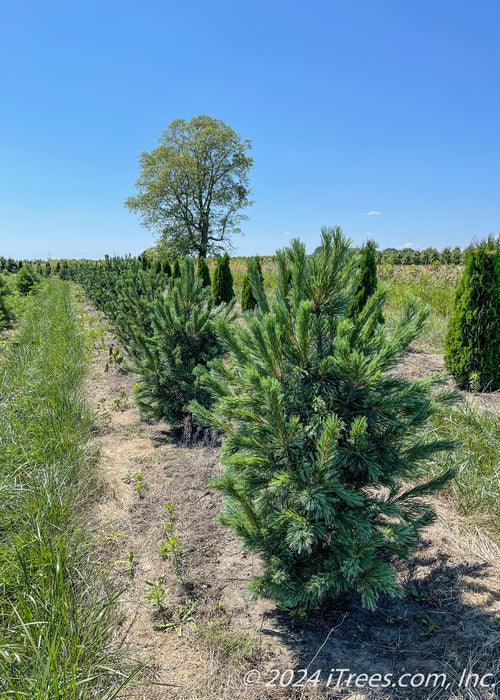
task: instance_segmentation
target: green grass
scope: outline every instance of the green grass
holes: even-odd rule
[[[461,268],[454,266],[443,265],[433,266],[405,266],[381,265],[378,269],[378,279],[389,284],[390,289],[387,304],[384,310],[386,325],[389,331],[393,328],[407,299],[411,295],[418,297],[431,306],[431,312],[424,329],[415,346],[423,350],[434,352],[443,352],[449,317],[452,312],[456,286]]]
[[[423,333],[415,345],[420,348],[432,352],[443,352],[448,320],[453,308],[456,285],[463,266],[445,265],[433,265],[405,266],[384,264],[378,266],[378,279],[389,284],[389,294],[384,314],[388,331],[392,330],[407,299],[411,295],[420,297],[422,301],[430,305],[432,310]],[[234,289],[237,301],[241,301],[241,294],[243,279],[247,270],[247,259],[242,257],[233,257],[230,262]],[[274,291],[277,285],[277,264],[274,256],[261,256],[266,293]],[[209,267],[212,275],[215,268],[215,261],[209,260]]]
[[[458,446],[455,451],[443,454],[441,460],[431,467],[431,471],[434,476],[451,467],[457,471],[457,477],[450,485],[457,510],[467,516],[471,516],[490,532],[496,541],[500,541],[500,417],[488,411],[478,411],[465,402],[454,410],[441,413],[435,417],[431,429],[432,437],[457,440]]]
[[[118,591],[97,559],[91,524],[84,516],[100,487],[95,476],[96,457],[90,440],[95,429],[94,417],[86,407],[81,388],[87,365],[84,333],[73,311],[68,283],[50,280],[28,300],[17,336],[3,347],[0,370],[0,697],[33,699],[114,697],[125,676],[110,642],[110,635],[117,618],[115,608]]]

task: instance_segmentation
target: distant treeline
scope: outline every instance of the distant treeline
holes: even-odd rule
[[[447,264],[459,265],[464,262],[465,249],[456,246],[452,247],[445,247],[440,251],[433,247],[429,247],[422,250],[407,248],[399,249],[393,248],[377,249],[376,254],[377,264],[412,265]],[[59,275],[61,268],[68,268],[68,260],[46,262],[41,260],[29,261],[17,260],[0,256],[0,272],[14,273],[20,270],[22,266],[28,262],[40,276],[49,276],[52,271]],[[144,269],[148,269],[151,264],[160,265],[164,262],[156,257],[154,249],[147,249],[138,259],[128,255],[124,259],[132,263],[137,262]],[[276,256],[264,256],[262,260],[274,259]],[[243,260],[245,256],[237,256],[237,259]]]
[[[463,263],[465,252],[458,246],[454,247],[446,247],[439,251],[433,247],[429,247],[422,250],[415,250],[411,248],[396,249],[394,248],[388,248],[376,251],[377,264],[414,265],[445,264],[452,264],[457,265]]]

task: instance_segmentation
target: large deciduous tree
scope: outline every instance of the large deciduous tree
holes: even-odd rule
[[[162,249],[172,258],[195,254],[202,258],[219,253],[229,246],[232,234],[239,233],[238,223],[247,218],[241,211],[252,203],[249,199],[248,172],[254,161],[247,154],[252,142],[244,140],[221,120],[201,114],[187,122],[182,119],[174,120],[163,133],[155,150],[141,153],[139,157],[141,173],[136,185],[139,193],[126,199],[125,206],[141,215],[143,225],[158,232]]]

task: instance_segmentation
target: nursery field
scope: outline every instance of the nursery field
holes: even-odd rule
[[[142,414],[137,405],[137,372],[126,371],[125,338],[113,335],[111,322],[75,284],[51,279],[43,282],[1,347],[0,453],[0,569],[1,573],[0,698],[133,698],[189,700],[320,698],[494,700],[500,681],[500,393],[461,392],[457,406],[445,406],[432,416],[426,428],[428,440],[456,440],[456,448],[429,462],[424,482],[453,467],[457,475],[438,494],[426,496],[437,512],[437,520],[426,528],[414,559],[395,563],[403,595],[397,599],[383,593],[374,612],[361,605],[360,595],[345,594],[314,611],[289,610],[264,598],[250,603],[246,585],[262,571],[258,557],[245,549],[234,532],[216,521],[223,498],[212,482],[223,473],[220,432],[185,421],[182,428]],[[417,295],[432,308],[427,323],[391,375],[417,381],[443,370],[444,339],[461,267],[449,265],[409,266],[379,265],[377,278],[389,286],[384,315],[387,336],[398,331],[397,319],[409,295]],[[277,287],[276,259],[262,258],[263,286],[270,295]],[[230,265],[239,301],[247,262],[234,258]]]

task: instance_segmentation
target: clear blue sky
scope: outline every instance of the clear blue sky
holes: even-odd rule
[[[219,118],[252,143],[255,162],[250,178],[255,202],[243,227],[246,236],[234,238],[235,254],[270,253],[298,236],[312,249],[318,244],[321,225],[340,225],[356,244],[370,235],[383,247],[465,245],[475,236],[500,232],[500,3],[496,0],[349,0],[256,0],[252,2],[123,0],[72,2],[4,3],[0,28],[0,255],[17,257],[101,257],[105,253],[136,254],[153,243],[153,236],[122,203],[135,192],[139,152],[155,149],[160,133],[174,119],[204,114]]]

